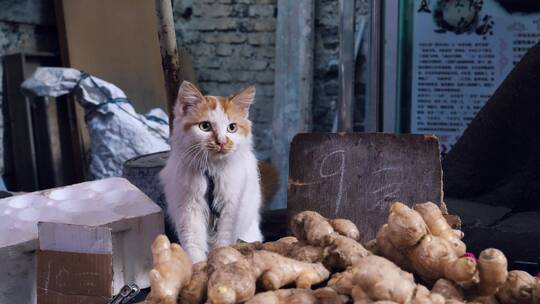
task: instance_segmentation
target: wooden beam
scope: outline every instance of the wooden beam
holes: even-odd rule
[[[8,109],[9,116],[11,143],[11,157],[13,162],[14,184],[8,180],[10,190],[23,191],[34,191],[38,189],[38,185],[35,150],[33,131],[31,117],[31,107],[27,100],[22,94],[20,88],[20,84],[25,80],[26,76],[25,69],[26,59],[24,53],[18,53],[4,56],[4,63],[6,82],[6,92],[7,98],[4,102]]]
[[[290,143],[295,134],[302,132],[309,132],[311,128],[311,112],[313,77],[314,19],[314,0],[300,0],[296,1],[284,0],[278,0],[278,9],[276,39],[276,60],[273,126],[273,141],[272,162],[280,172],[279,188],[270,208],[284,208],[286,204],[287,192],[289,149]]]
[[[353,110],[354,88],[354,71],[355,67],[354,46],[354,26],[355,0],[339,0],[339,39],[340,43],[339,52],[339,82],[338,117],[337,130],[340,132],[353,132]]]
[[[156,12],[157,27],[163,70],[166,90],[167,106],[169,117],[169,124],[172,130],[172,128],[174,117],[174,104],[177,96],[177,92],[180,84],[180,68],[178,52],[176,41],[174,22],[173,17],[171,0],[155,0]]]

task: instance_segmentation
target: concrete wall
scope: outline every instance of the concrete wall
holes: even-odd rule
[[[2,0],[0,3],[0,57],[6,54],[17,52],[58,52],[58,41],[56,33],[53,0]],[[0,60],[0,88],[0,106],[3,105],[4,92],[3,77],[4,73],[3,64]],[[0,114],[0,143],[4,141],[4,110]],[[4,172],[4,145],[0,144],[0,172]]]

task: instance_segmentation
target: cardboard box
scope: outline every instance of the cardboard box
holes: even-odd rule
[[[37,256],[37,304],[61,304],[80,303],[103,304],[108,302],[113,294],[113,250],[111,229],[106,227],[94,227],[52,223],[39,223],[38,228],[40,247]]]

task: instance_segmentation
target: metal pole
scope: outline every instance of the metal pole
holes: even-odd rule
[[[399,8],[400,4],[398,0],[384,1],[384,14],[383,18],[384,30],[384,45],[381,65],[382,75],[381,93],[382,105],[382,132],[398,132],[397,122],[399,113],[397,104],[399,97],[398,91],[399,67],[399,49],[400,45],[399,40]]]
[[[171,0],[155,0],[157,23],[157,28],[164,76],[167,102],[167,109],[169,116],[169,124],[171,129],[172,129],[174,117],[174,106],[180,82],[180,76],[179,78],[180,69],[173,17]]]
[[[337,112],[338,110],[338,117],[337,128],[338,132],[353,132],[353,110],[354,88],[354,70],[355,66],[354,49],[354,24],[355,0],[339,0],[339,14],[340,18],[339,25],[339,39],[340,43],[339,54],[339,94]]]
[[[369,81],[366,107],[365,130],[369,132],[376,132],[381,130],[380,108],[381,98],[381,58],[382,28],[382,1],[378,0],[371,0],[370,5],[371,9],[370,14],[370,37],[369,68]]]

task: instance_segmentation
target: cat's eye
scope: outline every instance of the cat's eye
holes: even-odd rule
[[[227,130],[230,133],[235,133],[237,130],[237,125],[236,123],[232,123],[228,125]]]
[[[199,123],[199,127],[202,131],[207,132],[211,131],[212,127],[210,123],[211,122],[206,121],[202,121],[204,122]]]

